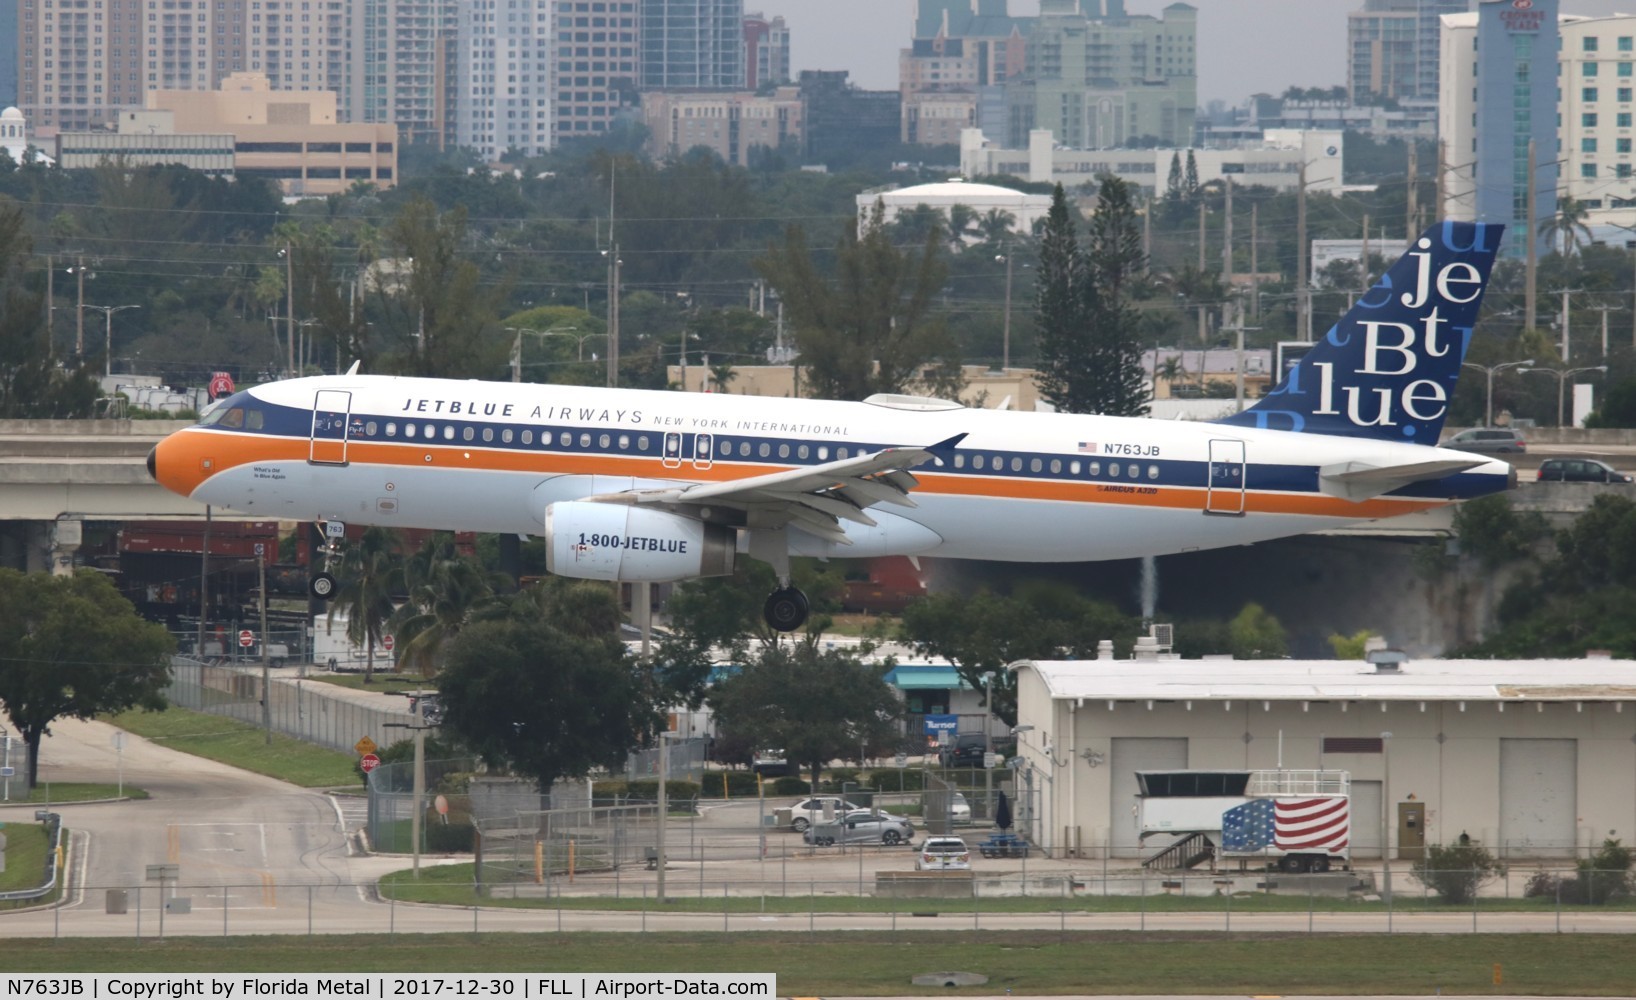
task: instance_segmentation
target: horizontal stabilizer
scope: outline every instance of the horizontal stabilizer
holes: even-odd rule
[[[1353,501],[1361,501],[1390,492],[1419,481],[1438,479],[1480,466],[1484,462],[1465,459],[1441,459],[1391,465],[1376,465],[1359,459],[1322,467],[1319,471],[1320,490],[1326,494]]]

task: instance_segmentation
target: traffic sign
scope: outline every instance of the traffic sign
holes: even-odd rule
[[[360,761],[360,767],[366,774],[372,771],[381,764],[381,760],[378,755],[371,752],[363,755]]]
[[[243,629],[238,634],[238,641],[241,648],[249,648],[255,644],[255,636],[254,632],[248,629]]]
[[[387,633],[382,636],[381,640],[383,648],[389,653],[393,650],[395,643],[395,638],[393,634]]]
[[[373,753],[377,748],[377,744],[367,735],[362,737],[353,745],[356,752],[367,755]]]

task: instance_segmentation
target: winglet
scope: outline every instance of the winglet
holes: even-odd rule
[[[949,456],[962,441],[968,436],[968,432],[962,432],[935,444],[927,446],[923,449],[935,458],[942,460]]]

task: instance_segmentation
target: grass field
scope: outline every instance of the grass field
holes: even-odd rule
[[[128,783],[121,785],[113,782],[101,783],[56,783],[44,782],[33,789],[28,797],[19,800],[36,804],[57,804],[103,800],[121,797],[132,799],[149,799],[149,793]]]
[[[45,826],[39,823],[7,822],[4,826],[6,841],[4,871],[0,871],[0,892],[5,892],[36,888],[43,883],[46,854],[50,847]]]
[[[260,727],[218,716],[173,707],[161,712],[133,711],[107,717],[105,721],[161,745],[305,787],[355,786],[359,784],[354,755],[322,748],[274,732],[269,746]]]
[[[776,972],[779,995],[986,994],[1069,994],[1134,993],[1467,995],[1471,994],[1629,996],[1636,979],[1636,937],[1611,935],[1309,936],[1296,935],[1054,934],[1037,932],[953,933],[937,934],[782,933],[721,935],[691,934],[447,935],[189,938],[136,942],[125,939],[10,940],[0,952],[0,972],[276,972],[489,973],[580,972]],[[960,989],[912,987],[912,975],[945,971],[976,972],[991,978],[986,986]],[[1493,982],[1498,963],[1504,984]]]

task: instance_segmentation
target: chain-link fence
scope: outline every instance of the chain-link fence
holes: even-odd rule
[[[366,736],[382,747],[402,740],[404,731],[387,729],[388,724],[415,724],[415,717],[407,711],[388,711],[348,699],[345,692],[322,682],[275,677],[270,687],[271,726],[276,731],[331,749],[351,751],[360,738]],[[261,667],[217,666],[184,657],[172,657],[172,680],[165,693],[170,702],[185,708],[229,717],[256,725],[262,724]]]
[[[29,797],[31,790],[29,782],[29,750],[25,741],[19,736],[6,731],[0,731],[0,803],[24,800]]]

